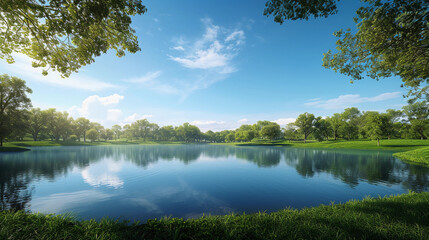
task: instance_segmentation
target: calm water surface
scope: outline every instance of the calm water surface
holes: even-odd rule
[[[144,220],[166,216],[189,218],[209,214],[224,214],[232,212],[243,212],[274,211],[287,207],[300,208],[345,201],[352,199],[361,199],[368,195],[377,196],[404,193],[410,190],[420,192],[429,190],[429,168],[407,164],[393,157],[391,152],[351,150],[334,150],[304,149],[285,147],[243,147],[208,145],[172,145],[132,146],[117,146],[35,147],[31,151],[23,153],[0,153],[0,209],[14,208],[46,213],[65,213],[72,212],[77,216],[84,219],[93,218],[99,219],[105,216],[135,220]]]

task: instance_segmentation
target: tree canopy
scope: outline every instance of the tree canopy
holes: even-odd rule
[[[144,14],[147,10],[140,0],[98,0],[94,1],[60,0],[1,0],[0,5],[0,57],[10,63],[14,62],[12,54],[15,52],[25,54],[33,59],[33,67],[42,67],[45,75],[49,69],[58,71],[64,76],[68,76],[82,66],[92,63],[95,57],[105,53],[110,49],[114,49],[118,57],[124,56],[126,51],[134,53],[140,50],[139,44],[134,30],[131,26],[131,16]]]
[[[335,52],[330,50],[323,56],[323,66],[350,77],[351,81],[364,79],[364,75],[377,80],[387,77],[400,76],[405,86],[409,88],[408,96],[412,96],[414,99],[421,98],[429,99],[429,91],[428,87],[429,79],[429,0],[413,0],[409,1],[399,0],[361,0],[363,4],[356,12],[357,16],[353,18],[358,31],[346,30],[339,30],[333,34],[338,38]],[[297,0],[271,0],[266,3],[264,14],[268,16],[273,15],[275,21],[281,24],[286,20],[309,19],[309,17],[325,17],[337,13],[337,0],[321,0],[317,1]]]
[[[27,97],[27,93],[32,93],[32,90],[26,86],[25,81],[16,77],[11,77],[7,75],[0,75],[0,146],[2,146],[3,140],[13,129],[19,129],[14,125],[19,125],[23,121],[23,117],[26,113],[25,112],[31,105],[31,100]]]

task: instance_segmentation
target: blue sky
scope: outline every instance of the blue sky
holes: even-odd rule
[[[400,87],[401,79],[391,78],[378,81],[368,78],[351,84],[347,77],[322,67],[322,53],[335,48],[336,38],[331,34],[338,29],[355,28],[352,18],[361,1],[340,1],[338,14],[327,18],[304,21],[287,22],[280,26],[270,17],[263,16],[265,0],[208,1],[184,0],[180,1],[152,0],[143,2],[149,10],[146,14],[134,17],[132,26],[136,31],[142,51],[118,59],[113,51],[96,58],[94,62],[66,80],[53,71],[46,77],[41,75],[41,70],[32,68],[31,61],[27,57],[17,54],[15,64],[9,65],[4,61],[0,61],[0,72],[22,78],[33,91],[31,95],[33,106],[44,109],[54,107],[61,111],[68,111],[74,117],[83,116],[109,127],[114,124],[124,124],[143,118],[161,125],[177,125],[187,122],[197,125],[204,131],[213,130],[233,129],[243,124],[251,124],[259,120],[276,121],[282,125],[292,121],[301,113],[309,112],[319,116],[327,116],[351,106],[364,110],[374,110],[383,111],[388,108],[398,109],[407,102],[402,96],[406,91]]]

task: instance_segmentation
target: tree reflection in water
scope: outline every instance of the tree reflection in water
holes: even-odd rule
[[[395,158],[388,152],[353,150],[337,150],[303,149],[283,147],[241,147],[214,145],[163,145],[141,146],[54,147],[50,148],[35,148],[31,151],[22,153],[0,153],[0,209],[28,209],[34,190],[32,186],[33,182],[42,179],[54,180],[58,177],[65,175],[74,168],[82,169],[104,159],[109,158],[115,161],[124,160],[144,169],[160,160],[169,161],[179,160],[185,164],[191,164],[203,157],[209,157],[215,159],[235,158],[245,160],[252,163],[261,168],[276,167],[282,162],[296,169],[296,172],[306,179],[322,173],[329,174],[354,188],[363,180],[371,184],[381,184],[394,185],[401,184],[403,188],[419,192],[429,190],[429,168],[405,163]]]

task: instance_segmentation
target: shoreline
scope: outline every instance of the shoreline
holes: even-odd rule
[[[392,155],[409,163],[429,165],[429,140],[409,139],[394,139],[390,140],[382,140],[380,146],[376,146],[375,141],[367,140],[355,140],[347,141],[343,140],[315,142],[310,142],[306,143],[300,142],[290,142],[286,140],[276,141],[244,142],[220,143],[191,143],[168,141],[119,141],[117,140],[101,142],[73,142],[51,141],[32,141],[14,142],[4,143],[5,147],[0,147],[0,153],[7,152],[20,152],[29,151],[28,147],[33,147],[68,146],[100,146],[123,145],[162,145],[193,144],[205,144],[216,145],[239,146],[265,146],[288,147],[326,149],[344,149],[367,150],[386,150],[396,152]]]
[[[0,211],[0,238],[11,239],[150,239],[311,239],[315,236],[320,239],[429,239],[429,192],[417,193],[411,192],[409,193],[381,198],[366,198],[362,200],[352,200],[342,204],[325,205],[297,210],[289,208],[270,213],[263,212],[251,214],[231,214],[219,216],[205,216],[198,218],[185,220],[177,218],[150,219],[145,223],[122,221],[106,218],[100,221],[90,220],[79,221],[63,215],[46,215],[34,213],[5,211]]]

